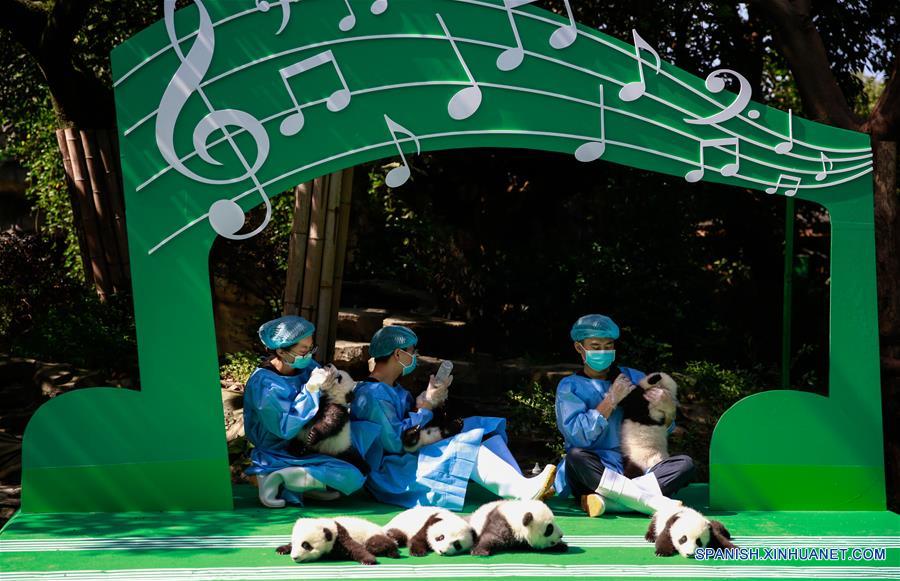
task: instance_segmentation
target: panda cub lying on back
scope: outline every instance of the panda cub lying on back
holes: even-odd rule
[[[443,408],[435,409],[433,418],[427,427],[415,426],[404,431],[401,436],[404,450],[409,453],[415,452],[428,445],[459,434],[463,427],[463,420],[458,418],[451,418]]]
[[[566,552],[569,548],[562,540],[563,533],[555,522],[555,516],[546,504],[537,500],[501,500],[488,503],[478,508],[468,519],[476,534],[477,540],[471,555],[488,556],[504,549],[516,549],[529,548],[541,551],[556,552]]]
[[[397,543],[385,534],[379,526],[363,519],[352,517],[338,517],[334,518],[301,518],[296,521],[292,530],[291,543],[276,548],[277,554],[289,554],[296,563],[318,560],[326,556],[342,560],[354,560],[366,565],[377,564],[376,556],[386,556],[392,558],[399,558]]]
[[[470,550],[474,544],[475,534],[470,524],[460,516],[446,509],[433,507],[419,506],[404,511],[392,519],[384,528],[387,534],[396,541],[400,547],[409,546],[411,556],[425,556],[431,550],[441,555],[452,555]]]
[[[304,427],[292,442],[288,450],[294,457],[314,452],[337,457],[351,451],[350,418],[349,407],[356,384],[348,374],[330,365],[326,367],[313,370],[305,388],[311,393],[320,392],[318,412]],[[329,384],[327,380],[333,373],[334,381]]]
[[[624,475],[629,478],[634,478],[645,474],[648,469],[669,457],[668,448],[668,428],[675,419],[677,404],[677,384],[670,376],[664,373],[657,372],[648,375],[623,399],[619,406],[623,411],[620,444],[623,457]]]

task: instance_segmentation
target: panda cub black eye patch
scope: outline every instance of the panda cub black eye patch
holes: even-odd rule
[[[543,535],[548,537],[552,535],[554,528],[552,524],[548,524],[546,529]]]
[[[685,535],[681,537],[678,542],[680,544],[684,544],[687,540],[687,539],[686,535]]]
[[[440,541],[444,540],[445,536],[443,535],[441,535],[435,538],[436,541]]]
[[[696,546],[698,547],[702,547],[703,545],[703,544],[702,540],[698,538],[696,542]]]
[[[311,551],[312,549],[312,545],[308,542],[304,541],[301,545],[302,548],[307,551]]]

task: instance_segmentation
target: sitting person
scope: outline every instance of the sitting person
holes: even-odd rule
[[[260,503],[268,507],[283,507],[286,501],[301,505],[303,496],[324,500],[336,499],[341,494],[350,494],[363,486],[365,477],[356,467],[342,460],[322,454],[307,454],[297,457],[289,452],[294,439],[305,425],[312,420],[318,410],[320,391],[308,392],[306,385],[313,370],[321,366],[312,358],[317,349],[313,344],[314,325],[300,316],[289,315],[265,323],[259,329],[258,336],[269,352],[269,358],[252,373],[245,386],[244,399],[244,423],[246,436],[254,446],[251,452],[252,466],[245,471],[249,475],[255,475],[258,483]],[[334,381],[332,368],[325,382]]]
[[[619,338],[619,328],[610,318],[602,315],[586,315],[577,320],[570,333],[576,351],[581,357],[583,369],[561,381],[557,388],[555,408],[558,428],[564,437],[566,454],[558,470],[555,487],[562,496],[571,493],[580,499],[582,508],[591,516],[598,516],[608,509],[629,509],[650,514],[663,507],[679,502],[667,498],[688,483],[693,472],[693,463],[690,457],[683,455],[670,457],[650,468],[646,475],[633,479],[623,477],[623,462],[620,446],[622,411],[616,407],[644,377],[645,373],[626,367],[619,367],[615,377],[611,373],[615,356],[615,340]],[[669,427],[670,434],[674,427],[674,422]]]
[[[396,381],[399,377],[409,375],[417,365],[417,337],[413,331],[403,326],[386,326],[375,333],[370,344],[370,354],[376,361],[370,377],[357,385],[351,408],[353,423],[370,423],[380,427],[380,437],[367,450],[359,450],[371,469],[366,484],[367,488],[379,501],[406,507],[419,505],[436,506],[458,511],[462,509],[469,480],[474,481],[501,497],[511,499],[537,499],[552,495],[555,466],[549,465],[537,476],[525,478],[506,445],[505,419],[475,416],[464,419],[460,433],[428,445],[414,452],[405,451],[402,439],[404,433],[411,428],[427,426],[434,416],[433,409],[439,407],[447,396],[452,376],[442,383],[431,376],[428,388],[416,399]]]

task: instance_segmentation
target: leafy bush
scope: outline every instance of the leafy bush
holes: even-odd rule
[[[513,404],[509,410],[508,425],[510,440],[519,441],[523,440],[541,443],[545,449],[543,455],[550,457],[558,457],[562,455],[564,449],[562,436],[557,427],[555,413],[555,396],[553,390],[545,388],[538,382],[531,382],[523,387],[513,390],[509,390],[506,394]]]
[[[737,369],[728,369],[717,363],[706,361],[689,361],[685,366],[684,371],[677,376],[684,394],[694,400],[702,401],[712,409],[718,410],[719,415],[740,399],[758,391],[760,387],[755,373]]]
[[[243,351],[224,355],[225,362],[220,369],[220,374],[223,379],[239,383],[244,384],[260,362],[260,358],[258,354],[248,351]]]

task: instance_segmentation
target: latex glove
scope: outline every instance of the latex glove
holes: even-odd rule
[[[614,407],[619,404],[636,386],[625,374],[620,374],[613,382],[606,396]]]
[[[327,391],[333,386],[336,376],[336,369],[330,365],[329,366],[315,369],[311,372],[310,377],[306,385],[307,391],[311,393],[315,393],[321,390]]]
[[[449,394],[448,389],[453,379],[452,374],[443,382],[436,381],[434,375],[431,375],[428,386],[425,391],[421,393],[417,399],[418,407],[425,407],[429,409],[433,409],[443,404],[446,400]]]

